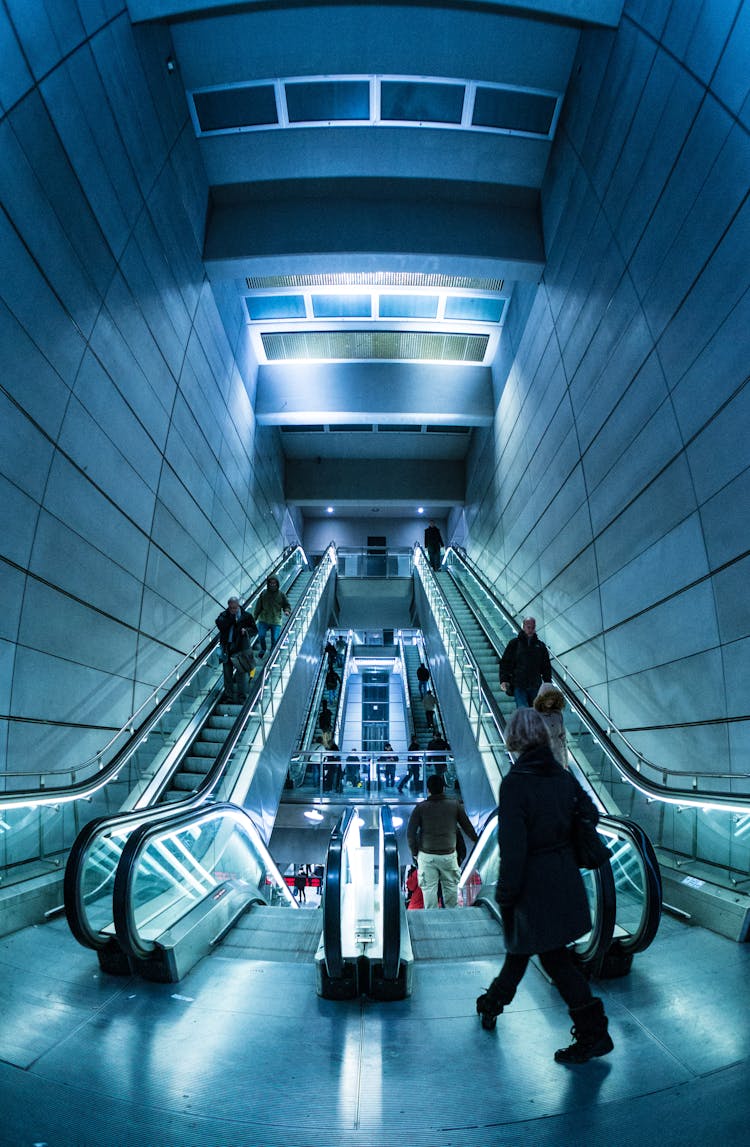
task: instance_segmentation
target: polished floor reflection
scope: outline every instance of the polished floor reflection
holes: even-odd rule
[[[750,948],[666,918],[654,945],[635,961],[629,977],[599,983],[616,1046],[611,1056],[574,1069],[553,1064],[553,1051],[567,1041],[569,1020],[555,992],[536,969],[530,969],[514,1002],[491,1034],[480,1030],[473,1001],[495,970],[497,959],[422,960],[416,965],[412,998],[397,1003],[337,1002],[317,998],[312,963],[244,959],[219,948],[177,986],[103,976],[93,954],[77,946],[61,919],[0,940],[0,1093],[3,1099],[0,1145],[45,1144],[49,1147],[234,1147],[238,1144],[274,1147],[391,1147],[477,1147],[492,1144],[552,1145],[658,1143],[660,1147],[746,1142],[750,1116]]]

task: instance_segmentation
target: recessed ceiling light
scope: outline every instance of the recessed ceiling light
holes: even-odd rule
[[[419,515],[424,513],[424,507],[419,506],[417,511]]]
[[[334,508],[332,506],[328,506],[327,509],[327,513],[331,514],[332,513],[334,512]]]

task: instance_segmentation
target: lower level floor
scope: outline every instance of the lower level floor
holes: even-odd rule
[[[572,1068],[553,1063],[554,1049],[569,1043],[569,1018],[558,995],[534,965],[493,1033],[481,1030],[474,1000],[495,973],[501,959],[419,961],[411,998],[399,1002],[331,1001],[317,998],[313,964],[236,959],[220,946],[178,985],[106,977],[93,954],[77,945],[62,918],[0,939],[0,1091],[3,1109],[0,1144],[15,1147],[238,1147],[331,1147],[485,1147],[490,1144],[560,1147],[653,1143],[667,1147],[746,1142],[750,1120],[750,948],[666,917],[651,949],[636,958],[629,976],[595,984],[609,1015],[615,1051],[605,1058]]]

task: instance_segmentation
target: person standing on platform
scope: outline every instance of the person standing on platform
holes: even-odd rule
[[[438,882],[442,888],[445,908],[457,908],[457,893],[460,870],[456,854],[457,830],[459,826],[473,842],[478,838],[461,802],[445,796],[443,776],[433,774],[427,778],[428,798],[415,806],[407,826],[407,840],[413,856],[417,858],[419,884],[423,892],[425,908],[438,908]]]
[[[408,766],[408,770],[399,783],[397,792],[402,793],[405,786],[410,782],[410,786],[413,792],[418,792],[420,781],[421,754],[419,743],[415,736],[413,737],[408,747],[408,751],[409,755],[407,759]]]
[[[386,741],[384,744],[384,753],[379,756],[378,761],[378,767],[383,766],[385,787],[393,788],[395,785],[395,776],[398,763],[398,756],[394,753],[390,742]]]
[[[257,624],[259,649],[261,658],[266,652],[266,637],[270,632],[270,646],[272,650],[280,635],[283,615],[289,616],[291,609],[290,604],[286,595],[280,588],[279,579],[274,575],[269,575],[266,586],[257,599],[253,613]]]
[[[444,544],[440,531],[433,520],[430,522],[424,533],[424,546],[427,551],[430,564],[433,570],[439,571],[441,563],[441,550]]]
[[[501,690],[514,697],[517,708],[533,707],[535,698],[542,682],[551,682],[551,667],[548,649],[536,634],[536,620],[532,617],[526,617],[519,634],[508,643],[502,656],[499,669]]]

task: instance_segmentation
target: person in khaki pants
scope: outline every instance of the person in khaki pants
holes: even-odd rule
[[[434,773],[427,778],[428,799],[416,805],[411,815],[407,830],[408,843],[413,856],[417,858],[419,884],[423,892],[425,908],[438,908],[438,882],[442,888],[444,907],[457,908],[457,892],[460,870],[457,858],[456,845],[458,826],[474,842],[478,838],[461,802],[445,796],[443,776]]]

